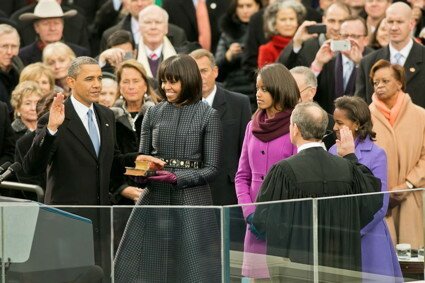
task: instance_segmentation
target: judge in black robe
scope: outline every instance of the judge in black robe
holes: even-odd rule
[[[310,119],[299,120],[291,118],[291,141],[298,146],[299,153],[273,166],[262,185],[257,202],[338,196],[346,197],[318,200],[318,265],[361,271],[361,256],[360,229],[373,219],[373,215],[382,205],[382,196],[377,194],[359,197],[347,196],[353,194],[376,192],[380,192],[380,181],[364,166],[359,164],[354,153],[347,154],[342,158],[329,154],[319,142],[326,128],[322,130],[319,126],[324,124],[311,115]],[[259,205],[253,217],[253,225],[259,234],[265,236],[267,243],[267,254],[289,258],[290,261],[313,265],[313,236],[312,199],[301,201]],[[297,107],[301,116],[305,116],[312,112],[320,110],[327,121],[327,114],[315,103],[304,103]],[[320,133],[318,137],[306,140],[301,135],[306,125],[319,128],[310,132]],[[345,152],[354,152],[354,143],[351,136],[352,149]],[[309,136],[308,130],[303,136]],[[347,148],[345,144],[340,146]]]

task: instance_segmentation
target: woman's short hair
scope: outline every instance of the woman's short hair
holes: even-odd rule
[[[166,81],[173,82],[179,81],[181,84],[181,92],[176,101],[176,104],[183,105],[187,105],[195,103],[202,99],[202,78],[195,60],[188,55],[180,54],[168,58],[160,64],[158,75],[158,80],[160,85],[159,92],[161,97],[166,100],[166,95],[164,90],[162,89],[161,84]]]
[[[21,107],[24,98],[28,96],[33,94],[38,95],[41,99],[43,96],[43,92],[38,83],[37,83],[33,81],[25,81],[18,84],[13,91],[11,95],[11,101],[10,101],[12,106],[15,110],[14,115],[16,119],[17,117],[17,111],[16,110]]]
[[[118,84],[118,93],[120,93],[119,85],[121,81],[122,77],[122,73],[125,68],[130,68],[136,70],[142,77],[145,82],[147,89],[146,94],[151,97],[153,102],[157,104],[158,100],[157,96],[153,90],[152,86],[151,86],[145,69],[141,63],[134,59],[130,59],[122,62],[117,68],[115,72],[116,76],[116,80]]]
[[[62,42],[55,42],[49,44],[43,49],[43,53],[42,58],[43,62],[46,63],[46,61],[49,57],[58,53],[63,53],[68,56],[69,56],[70,60],[72,60],[76,58],[76,56],[74,52],[69,46]]]
[[[276,108],[282,110],[293,109],[299,101],[300,95],[298,87],[295,80],[287,68],[283,65],[279,63],[273,63],[265,66],[259,70],[258,74],[261,78],[264,88],[269,92],[273,99]]]
[[[297,21],[299,26],[304,20],[307,12],[305,6],[298,1],[294,0],[288,0],[286,1],[277,1],[270,5],[266,8],[263,16],[264,22],[264,30],[266,38],[270,37],[277,34],[276,27],[275,29],[276,23],[276,18],[279,11],[283,9],[291,9],[296,13]]]
[[[374,64],[370,70],[369,76],[371,84],[373,85],[373,78],[376,72],[381,69],[388,68],[392,70],[393,75],[396,80],[400,82],[402,86],[401,89],[404,93],[406,86],[406,84],[405,71],[403,67],[397,64],[392,64],[388,61],[383,59],[380,59]]]
[[[51,89],[50,89],[52,92],[55,84],[55,80],[54,75],[51,69],[51,68],[40,62],[36,63],[30,64],[25,67],[22,71],[20,75],[19,82],[28,81],[36,81],[43,75],[45,75],[48,79]]]
[[[357,133],[358,136],[361,141],[365,140],[368,134],[372,140],[375,140],[376,134],[373,130],[373,123],[371,117],[371,113],[369,109],[368,105],[364,100],[359,97],[351,96],[343,96],[338,98],[334,101],[335,109],[344,110],[346,114],[347,119],[359,125]]]

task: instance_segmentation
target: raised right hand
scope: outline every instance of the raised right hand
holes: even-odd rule
[[[323,65],[327,64],[334,56],[334,52],[331,50],[330,45],[330,40],[328,40],[324,42],[316,54],[315,61],[314,59],[314,64],[319,67],[323,68]]]
[[[296,48],[301,48],[302,44],[307,40],[318,36],[318,34],[309,34],[306,29],[307,26],[309,26],[317,24],[315,21],[304,21],[298,28],[293,38],[293,47]]]
[[[63,103],[64,101],[64,97],[63,93],[57,93],[55,98],[54,98],[50,109],[48,125],[47,124],[48,129],[54,132],[57,131],[58,127],[63,123],[65,116],[65,107]]]

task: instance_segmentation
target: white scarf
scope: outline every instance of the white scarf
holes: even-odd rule
[[[140,39],[138,47],[138,55],[137,59],[144,67],[147,73],[148,77],[153,77],[153,76],[148,60],[148,56],[147,56],[145,47],[142,36]],[[169,40],[166,36],[164,36],[162,53],[163,57],[163,61],[164,60],[172,56],[177,54],[173,46]]]

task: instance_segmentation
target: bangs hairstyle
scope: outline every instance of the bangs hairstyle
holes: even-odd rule
[[[374,142],[377,134],[373,130],[373,124],[370,111],[368,105],[362,98],[353,96],[343,96],[336,99],[334,103],[336,109],[344,110],[346,113],[346,117],[351,121],[359,125],[357,133],[360,140],[363,141],[369,135]]]
[[[186,105],[193,104],[201,100],[202,96],[202,79],[196,62],[190,55],[180,54],[168,58],[160,64],[158,72],[158,80],[161,85],[164,82],[181,82],[181,92],[176,101],[176,105]],[[160,85],[159,90],[160,96],[165,100],[167,100],[166,94]]]
[[[259,70],[258,74],[261,78],[263,85],[270,94],[274,102],[275,107],[281,111],[288,109],[292,109],[296,106],[300,99],[300,95],[298,87],[295,80],[287,68],[283,65],[279,63],[274,63],[265,66]]]
[[[392,64],[388,61],[383,59],[380,59],[373,65],[370,71],[369,78],[370,78],[370,82],[373,87],[373,78],[376,72],[381,69],[388,68],[392,70],[393,76],[394,78],[402,84],[401,89],[404,93],[405,92],[406,84],[405,72],[404,67],[401,66],[397,64]]]

